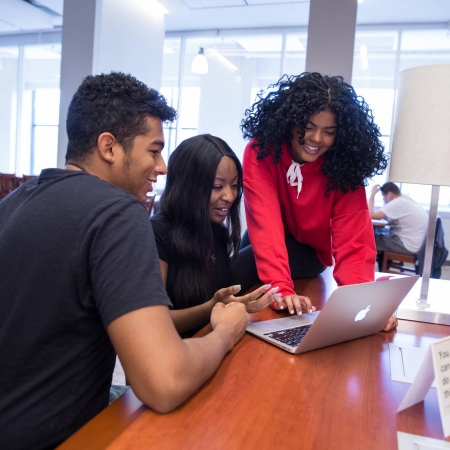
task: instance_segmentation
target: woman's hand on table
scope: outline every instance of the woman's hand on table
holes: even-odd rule
[[[281,299],[281,294],[277,294],[278,288],[279,287],[271,288],[271,285],[264,285],[248,294],[239,297],[235,297],[234,294],[238,293],[241,288],[239,284],[231,287],[221,289],[216,292],[212,300],[213,303],[221,302],[225,304],[233,302],[238,302],[244,304],[248,313],[251,313],[259,311],[278,299]]]
[[[287,309],[290,314],[294,314],[295,311],[299,316],[303,312],[312,312],[316,310],[316,309],[312,304],[309,298],[305,296],[293,295],[288,295],[277,300],[274,305],[274,310],[283,310]]]
[[[388,332],[394,329],[398,326],[398,320],[396,316],[394,315],[392,315],[387,322],[385,328],[381,331]]]

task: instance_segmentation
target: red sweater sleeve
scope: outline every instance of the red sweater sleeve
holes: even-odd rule
[[[335,260],[334,277],[338,285],[346,285],[372,281],[374,280],[376,250],[375,246],[373,228],[367,205],[364,187],[360,187],[355,192],[341,193],[337,196],[332,212],[331,224],[332,240],[332,252]]]
[[[243,164],[244,172],[244,196],[247,226],[255,257],[259,278],[264,282],[280,288],[279,292],[284,296],[295,294],[294,287],[291,277],[285,240],[284,228],[281,217],[282,217],[274,175],[270,169],[271,160],[270,156],[266,158],[269,162],[256,161],[256,149],[252,149],[249,142],[244,152]]]

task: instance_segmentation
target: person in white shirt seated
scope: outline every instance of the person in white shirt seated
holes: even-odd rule
[[[383,252],[388,251],[399,253],[412,255],[417,253],[424,241],[426,233],[428,221],[428,215],[422,206],[408,196],[402,195],[397,185],[391,182],[387,182],[381,186],[376,185],[372,188],[372,192],[369,201],[369,209],[372,219],[387,219],[389,222],[389,232],[385,232],[375,233],[377,255],[380,271],[383,256]],[[377,211],[374,210],[374,199],[377,191],[381,191],[385,205]]]

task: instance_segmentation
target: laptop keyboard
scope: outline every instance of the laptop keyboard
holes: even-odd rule
[[[297,327],[278,331],[274,332],[264,333],[265,337],[266,336],[293,347],[297,347],[306,334],[309,329],[312,325],[307,325],[305,326],[301,326]]]

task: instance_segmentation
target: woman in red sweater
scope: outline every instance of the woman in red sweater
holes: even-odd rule
[[[245,138],[251,139],[245,150],[243,161],[244,194],[248,231],[256,262],[259,277],[263,282],[278,286],[283,297],[272,305],[276,309],[288,309],[290,313],[314,310],[309,299],[295,293],[292,279],[315,276],[334,263],[334,277],[339,285],[352,284],[373,281],[376,254],[372,224],[368,209],[364,186],[367,179],[383,172],[387,165],[387,158],[384,154],[378,127],[366,102],[340,77],[323,76],[318,73],[304,73],[298,76],[283,77],[265,93],[258,95],[259,100],[248,110],[241,126]],[[392,318],[387,324],[386,331],[396,326],[396,319]]]

